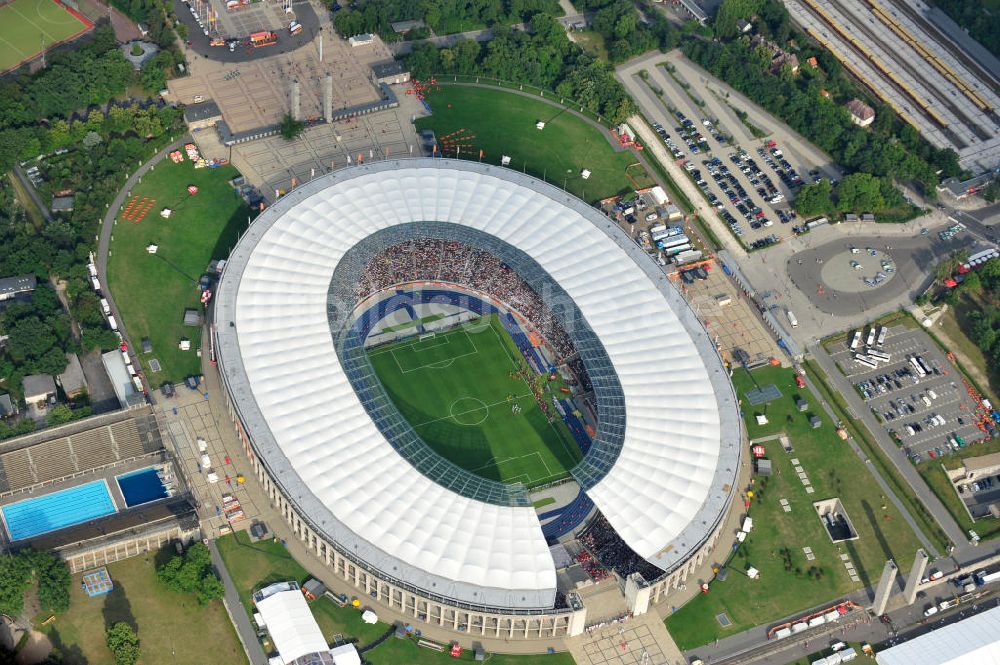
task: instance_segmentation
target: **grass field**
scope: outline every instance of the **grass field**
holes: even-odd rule
[[[486,325],[477,322],[425,339],[415,338],[372,350],[369,355],[375,370],[390,397],[417,432],[433,449],[458,465],[485,478],[507,482],[522,482],[529,487],[562,478],[583,455],[563,422],[557,418],[550,424],[537,405],[528,384],[522,378],[510,376],[518,367],[520,352],[494,315]],[[512,411],[513,404],[520,407],[519,414]]]
[[[271,582],[293,580],[303,583],[309,576],[305,569],[293,558],[282,544],[269,541],[250,542],[246,532],[239,532],[216,540],[221,555],[246,607],[253,591]],[[360,617],[365,605],[358,609],[341,607],[325,597],[308,603],[325,637],[332,642],[334,635],[340,634],[347,640],[355,639],[360,647],[371,642],[389,630],[389,625],[381,620],[375,624],[365,624]],[[460,659],[451,658],[447,653],[439,653],[418,647],[413,639],[399,640],[392,638],[365,654],[365,660],[373,665],[446,665],[458,661],[473,661],[472,651],[465,651]],[[524,656],[491,654],[488,662],[494,665],[575,665],[572,657],[567,654]]]
[[[232,167],[195,169],[189,160],[177,165],[165,159],[132,190],[132,197],[147,197],[156,201],[138,223],[119,217],[113,233],[108,269],[110,287],[130,337],[137,346],[143,337],[149,337],[154,349],[151,354],[139,354],[149,382],[155,388],[165,382],[177,382],[190,375],[200,373],[200,362],[196,353],[201,341],[201,329],[182,325],[185,308],[201,309],[197,283],[212,258],[224,258],[246,225],[249,212],[228,181],[238,174]],[[191,351],[180,351],[177,344],[185,336],[192,341]],[[150,372],[149,361],[154,358],[160,361],[162,372]],[[200,188],[197,195],[189,196],[185,188],[192,184]],[[162,218],[159,213],[166,206],[174,211],[169,219]],[[158,245],[158,252],[152,256],[145,249],[151,242]]]
[[[212,662],[236,665],[248,662],[221,601],[214,601],[204,607],[199,605],[193,595],[177,593],[167,589],[155,579],[154,558],[138,556],[107,566],[116,589],[106,596],[88,598],[80,588],[80,574],[73,575],[70,610],[41,629],[48,637],[65,665],[98,665],[112,663],[114,659],[105,642],[105,629],[111,622],[126,621],[136,628],[142,652],[139,665],[199,664],[205,662],[206,645],[211,645]]]
[[[91,28],[92,24],[80,15],[73,12],[51,0],[14,0],[0,7],[0,73],[5,72],[34,57],[54,45],[69,40]]]
[[[691,649],[759,624],[766,623],[836,598],[863,585],[877,584],[886,557],[893,557],[905,573],[920,542],[895,507],[881,493],[862,460],[835,434],[834,427],[811,391],[796,388],[792,369],[765,367],[750,372],[738,369],[732,379],[742,403],[748,433],[751,439],[786,432],[794,451],[787,455],[776,440],[763,443],[775,469],[772,477],[757,481],[750,514],[754,521],[753,531],[730,562],[727,580],[712,582],[710,593],[698,596],[670,616],[665,623],[681,649]],[[860,537],[856,540],[833,544],[811,505],[815,501],[839,496]],[[758,427],[753,414],[766,411],[764,406],[753,407],[744,396],[755,385],[775,385],[783,395],[765,406],[769,424]],[[860,582],[852,582],[840,556],[847,555],[858,571]],[[795,468],[794,458],[807,476],[815,492],[808,493]],[[749,564],[762,571],[759,579],[751,580],[743,573]],[[806,413],[797,412],[795,396],[802,396],[810,405]],[[733,624],[724,630],[715,617],[724,611]],[[811,429],[807,418],[816,414],[823,420],[821,429]],[[784,512],[779,500],[786,498],[792,511]],[[803,548],[810,547],[816,558],[809,561]]]
[[[607,130],[599,130],[568,112],[545,102],[501,89],[440,84],[440,92],[432,88],[425,94],[434,114],[416,121],[417,130],[432,128],[439,140],[462,129],[459,156],[477,160],[481,148],[484,153],[482,161],[499,165],[502,154],[512,157],[510,168],[524,171],[559,186],[565,185],[570,192],[583,199],[592,202],[639,187],[649,187],[655,183],[641,166],[629,166],[637,161],[630,151],[615,151],[611,144],[614,139]],[[547,123],[541,132],[534,125],[541,119]],[[592,171],[587,181],[580,176],[583,169]],[[454,151],[446,151],[445,156],[454,156]]]

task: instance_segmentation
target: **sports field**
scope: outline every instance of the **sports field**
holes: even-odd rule
[[[521,482],[530,487],[565,477],[568,471],[583,455],[563,421],[557,417],[550,423],[537,404],[528,382],[536,379],[534,373],[518,374],[519,368],[526,366],[515,344],[495,316],[430,337],[418,337],[372,350],[369,356],[379,378],[393,401],[421,437],[436,451],[459,466],[488,479],[512,483]],[[543,385],[542,398],[550,404],[551,396]]]
[[[0,6],[0,74],[12,69],[55,45],[69,40],[92,28],[93,24],[80,14],[52,0],[13,0]]]

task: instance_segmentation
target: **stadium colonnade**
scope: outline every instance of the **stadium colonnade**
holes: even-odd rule
[[[745,438],[732,387],[709,335],[654,261],[599,212],[555,187],[506,168],[443,159],[399,159],[329,173],[288,194],[255,220],[232,253],[216,295],[212,339],[230,414],[257,479],[294,534],[336,576],[368,598],[404,616],[465,634],[508,639],[538,639],[578,635],[588,628],[587,608],[573,589],[556,589],[556,574],[536,514],[519,489],[492,487],[426,449],[373,381],[354,322],[357,297],[350,278],[380,249],[423,232],[473,243],[497,254],[536,290],[574,339],[595,389],[599,426],[592,449],[571,473],[627,546],[659,573],[651,580],[636,572],[620,581],[630,613],[640,614],[671,596],[716,548],[734,501]]]

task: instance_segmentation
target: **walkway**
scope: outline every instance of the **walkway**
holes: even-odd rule
[[[256,631],[251,624],[247,613],[243,607],[236,588],[225,566],[219,553],[214,540],[209,540],[208,545],[210,551],[213,565],[219,574],[225,587],[224,604],[237,631],[238,636],[249,658],[252,665],[266,665],[268,660],[256,636]]]
[[[151,158],[138,167],[137,171],[129,175],[105,214],[101,225],[98,248],[96,259],[99,282],[103,296],[107,299],[123,339],[128,340],[124,319],[117,307],[107,279],[107,266],[110,249],[110,242],[117,216],[125,200],[131,193],[132,188],[138,183],[141,177],[167,156],[171,152],[180,148],[186,143],[191,142],[191,137],[185,134],[162,149]],[[148,392],[149,387],[147,382],[143,379]],[[134,355],[131,342],[130,353]]]

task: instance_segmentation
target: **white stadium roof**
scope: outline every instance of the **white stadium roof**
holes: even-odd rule
[[[506,168],[442,159],[384,161],[338,171],[308,183],[278,201],[253,223],[232,253],[215,300],[217,349],[224,380],[257,452],[300,513],[351,556],[426,592],[467,603],[497,607],[552,607],[556,584],[554,567],[535,512],[530,506],[497,505],[462,496],[435,482],[406,461],[374,423],[350,383],[332,341],[327,299],[335,268],[348,251],[372,233],[427,221],[448,222],[493,236],[526,253],[566,291],[603,345],[620,383],[627,418],[620,453],[607,474],[586,491],[627,544],[640,555],[667,571],[700,546],[713,530],[732,497],[741,448],[741,426],[731,386],[709,336],[658,266],[601,213],[554,187]]]
[[[937,629],[892,647],[877,654],[876,660],[879,665],[1000,665],[1000,608],[993,608],[957,622]]]

